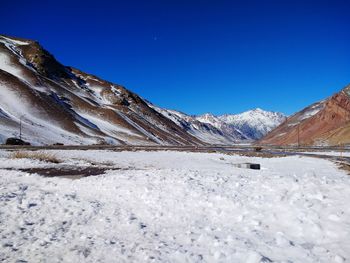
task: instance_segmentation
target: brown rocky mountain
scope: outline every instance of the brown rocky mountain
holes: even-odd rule
[[[293,115],[280,125],[269,133],[262,139],[258,142],[259,144],[280,145],[337,145],[350,143],[350,85],[344,88],[344,89],[323,101],[314,104]]]
[[[59,62],[37,42],[29,40],[4,36],[0,36],[0,144],[7,138],[19,135],[19,123],[22,122],[23,139],[35,144],[50,144],[54,143],[75,144],[133,144],[202,145],[202,142],[152,108],[139,96],[119,85],[101,79],[97,77],[63,65]]]

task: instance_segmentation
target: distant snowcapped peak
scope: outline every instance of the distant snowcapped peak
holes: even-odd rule
[[[211,113],[206,113],[201,115],[197,116],[199,117],[206,118],[215,118],[215,116]]]
[[[256,108],[239,114],[226,114],[218,116],[208,113],[193,117],[198,121],[211,125],[224,132],[239,131],[242,135],[248,139],[253,140],[259,139],[281,123],[287,118],[284,114],[278,112],[266,111],[260,108]]]

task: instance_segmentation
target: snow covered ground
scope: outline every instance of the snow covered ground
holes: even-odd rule
[[[350,255],[350,176],[337,169],[336,165],[326,160],[298,156],[268,159],[234,156],[213,153],[155,152],[69,151],[51,151],[64,162],[57,166],[72,165],[76,166],[107,165],[112,169],[105,174],[74,180],[62,178],[48,178],[4,168],[50,167],[54,165],[39,161],[8,159],[9,152],[0,150],[0,261],[13,262],[214,262],[349,262]],[[261,163],[263,170],[250,170],[237,168],[232,165],[248,161]],[[118,167],[122,170],[111,170]]]
[[[307,154],[315,154],[322,155],[333,156],[342,157],[340,156],[346,157],[350,157],[350,152],[348,151],[341,151],[343,152],[339,151],[314,151],[310,152],[302,152],[300,153]]]

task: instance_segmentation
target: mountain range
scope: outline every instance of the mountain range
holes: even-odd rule
[[[154,109],[172,121],[192,135],[204,142],[211,144],[222,144],[227,145],[240,142],[251,142],[261,138],[271,130],[276,127],[286,119],[286,116],[281,113],[266,111],[258,108],[258,109],[247,111],[240,114],[227,114],[219,116],[215,116],[209,113],[197,116],[192,116],[173,110],[162,109],[151,104],[148,104]]]
[[[78,69],[62,65],[36,41],[0,35],[0,143],[4,143],[8,137],[21,137],[32,144],[37,145],[53,144],[57,143],[71,145],[86,144],[145,145],[201,145],[216,144],[227,145],[252,142],[263,145],[338,145],[350,143],[350,85],[330,97],[315,103],[288,117],[281,113],[265,111],[259,108],[238,114],[227,114],[218,116],[208,113],[197,116],[189,115],[178,111],[161,108],[155,105],[122,86],[83,72]]]
[[[245,112],[241,114],[216,116],[209,114],[198,116],[192,116],[173,110],[163,109],[154,105],[122,86],[83,72],[75,68],[65,66],[60,63],[36,41],[0,35],[0,143],[4,143],[7,138],[19,136],[20,125],[23,139],[35,145],[60,143],[65,144],[92,144],[187,145],[227,144],[246,142],[259,139],[286,119],[282,113],[269,112],[258,109]]]

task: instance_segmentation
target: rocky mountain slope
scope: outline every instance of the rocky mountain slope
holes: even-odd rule
[[[150,107],[142,98],[121,86],[61,64],[37,42],[24,39],[0,36],[0,144],[7,138],[19,135],[19,123],[22,122],[23,139],[35,144],[50,144],[54,143],[75,144],[172,144],[176,145],[189,144],[203,144],[202,142]]]
[[[286,145],[333,145],[346,144],[350,143],[350,85],[339,92],[324,100],[311,105],[291,116],[283,123],[258,142],[261,144]]]

